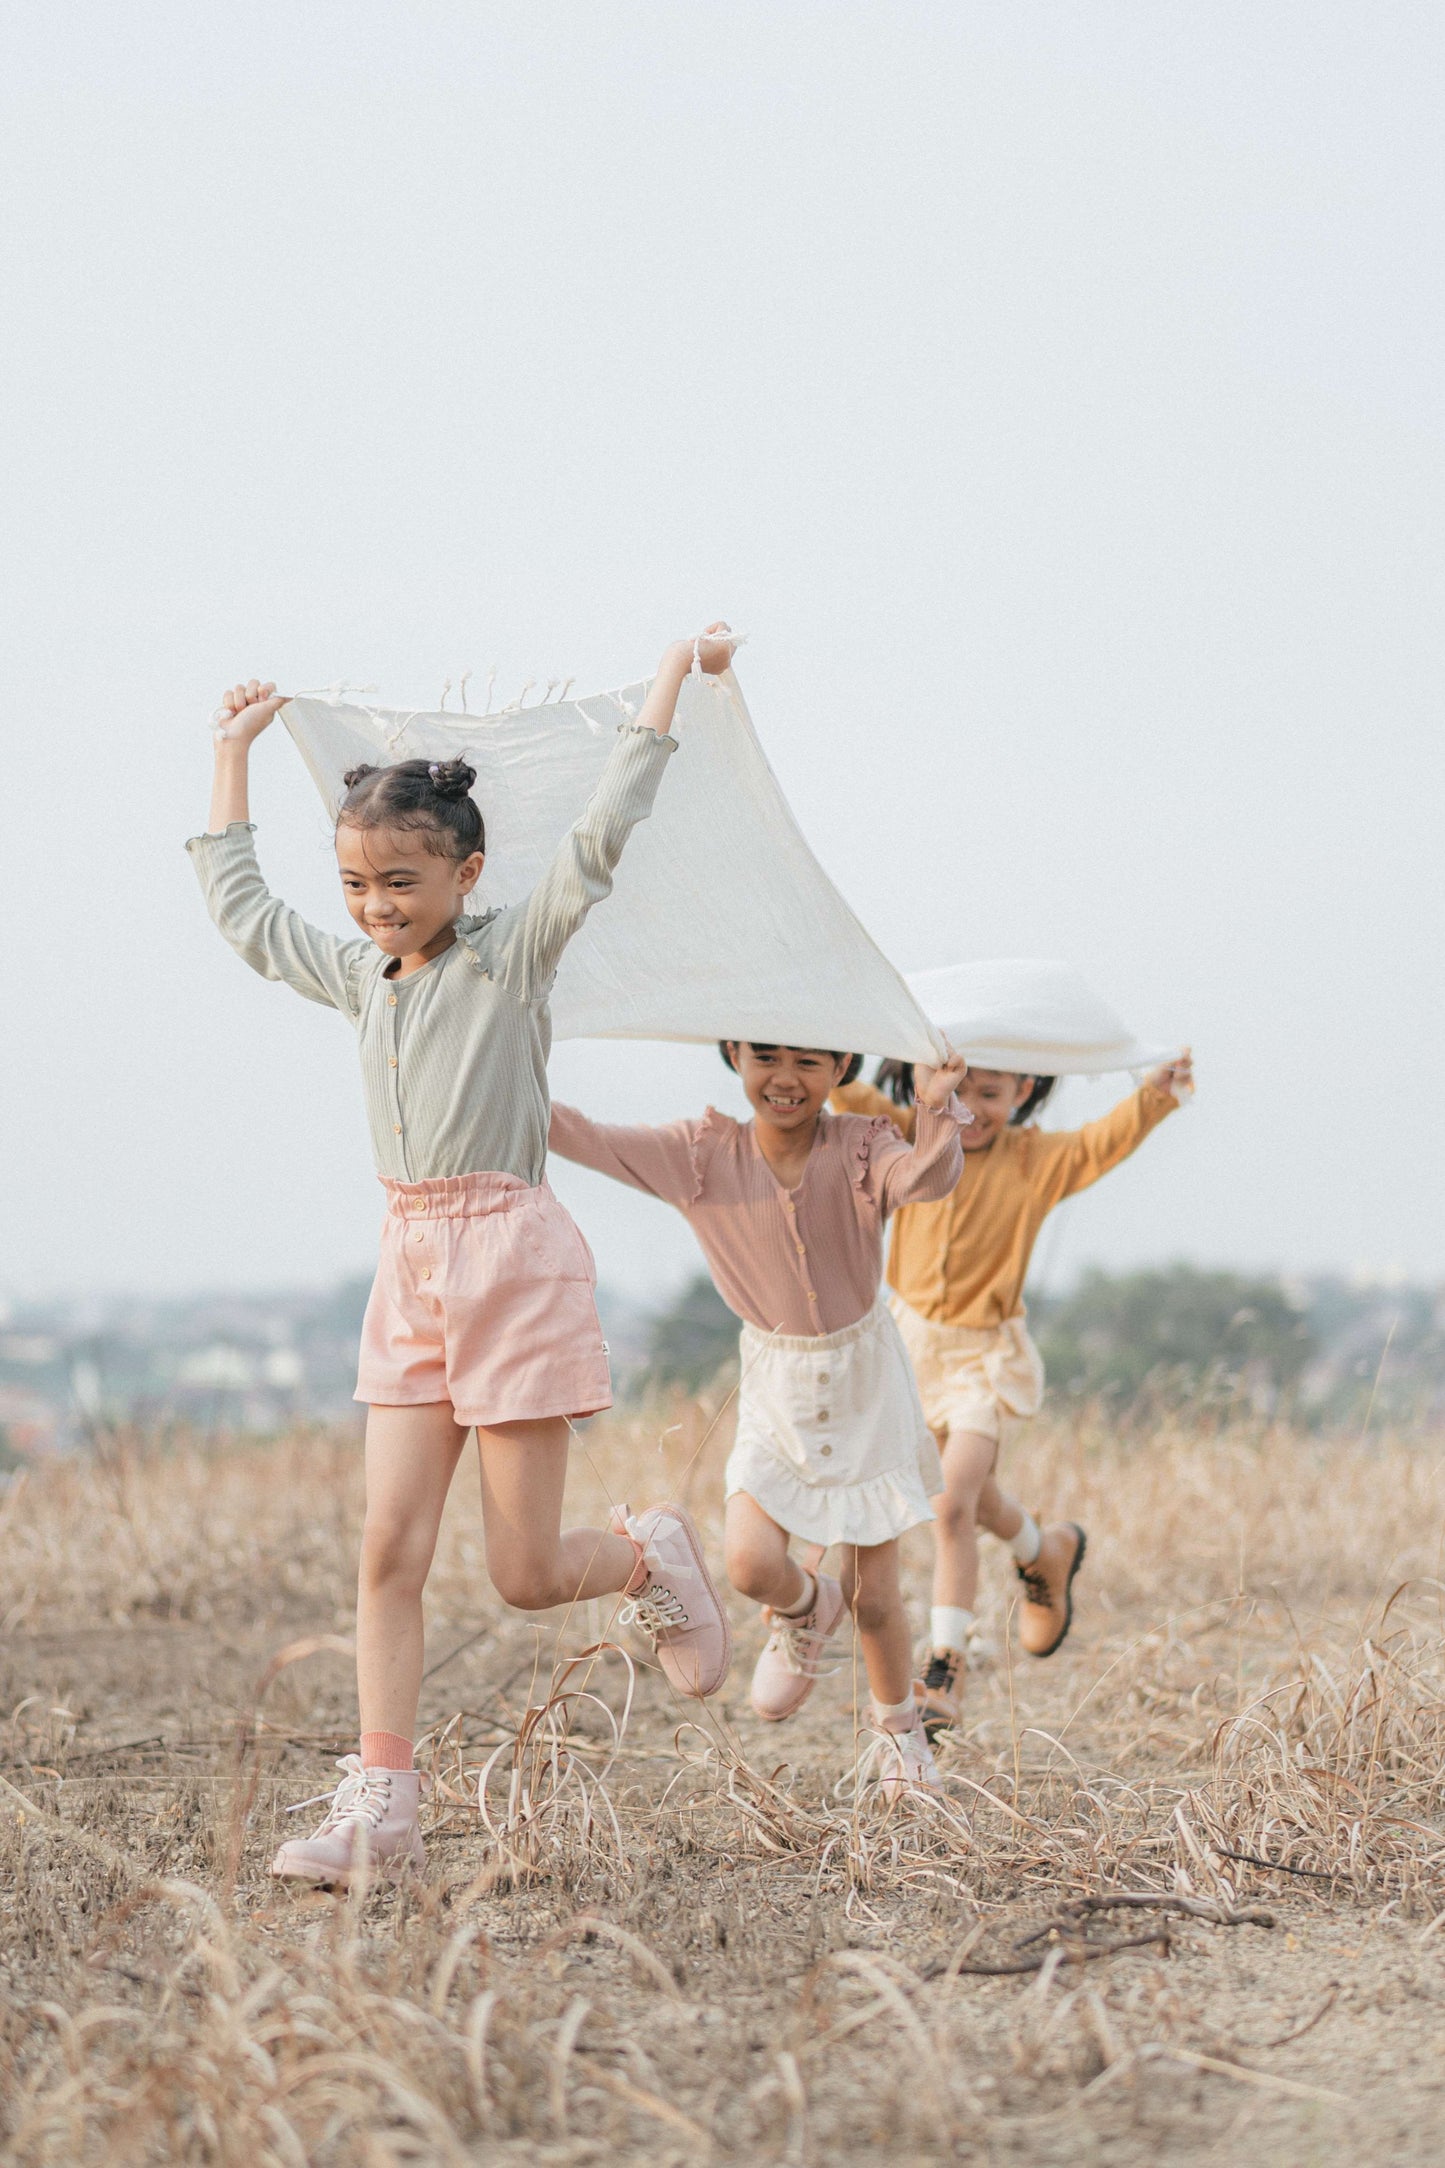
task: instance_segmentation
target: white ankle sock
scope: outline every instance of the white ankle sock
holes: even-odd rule
[[[969,1636],[976,1624],[975,1613],[963,1607],[933,1606],[930,1613],[930,1627],[931,1645],[934,1649],[944,1649],[959,1653],[966,1651]]]
[[[1031,1515],[1024,1511],[1019,1531],[1007,1542],[1014,1559],[1021,1565],[1030,1566],[1038,1557],[1041,1545],[1041,1535],[1038,1525]]]
[[[872,1708],[875,1720],[881,1728],[892,1731],[909,1729],[914,1719],[916,1707],[912,1694],[896,1705],[883,1705],[872,1696]]]
[[[776,1615],[793,1620],[806,1616],[816,1603],[818,1592],[818,1584],[816,1575],[804,1572],[805,1584],[804,1597],[794,1606],[779,1610]]]

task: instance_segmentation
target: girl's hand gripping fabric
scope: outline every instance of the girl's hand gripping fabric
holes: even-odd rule
[[[717,621],[693,638],[672,642],[661,658],[655,678],[636,720],[639,725],[665,735],[671,728],[681,687],[696,666],[705,675],[719,675],[729,667],[736,644],[725,621]]]
[[[1192,1050],[1187,1046],[1174,1061],[1165,1064],[1150,1074],[1148,1082],[1156,1090],[1169,1093],[1181,1104],[1192,1096],[1194,1088]]]
[[[966,1059],[950,1050],[948,1060],[937,1067],[919,1066],[915,1072],[915,1092],[917,1102],[938,1110],[945,1108],[951,1096],[967,1075],[968,1067]]]
[[[254,679],[237,685],[224,692],[214,718],[214,736],[217,741],[249,746],[271,722],[290,696],[277,693],[274,682],[262,682]]]
[[[250,746],[271,721],[289,696],[277,694],[273,683],[253,680],[238,683],[224,692],[213,718],[215,761],[208,833],[219,836],[233,823],[249,820],[248,763]]]

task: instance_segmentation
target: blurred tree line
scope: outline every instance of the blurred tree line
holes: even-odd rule
[[[1445,1289],[1356,1285],[1334,1276],[1290,1280],[1180,1265],[1117,1274],[1091,1268],[1066,1296],[1030,1299],[1030,1324],[1045,1360],[1051,1397],[1105,1402],[1122,1416],[1155,1414],[1186,1403],[1288,1418],[1322,1427],[1445,1422]],[[646,1383],[698,1390],[736,1360],[738,1325],[705,1275],[696,1276],[651,1327]]]

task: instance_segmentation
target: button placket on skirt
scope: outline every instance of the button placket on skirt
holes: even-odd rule
[[[821,1361],[815,1358],[811,1366],[814,1403],[813,1411],[816,1430],[816,1447],[819,1457],[825,1461],[833,1457],[831,1389],[831,1372],[828,1365],[828,1358],[824,1356]]]

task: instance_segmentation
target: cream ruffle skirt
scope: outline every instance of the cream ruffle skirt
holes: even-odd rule
[[[928,1500],[943,1488],[938,1448],[927,1426],[910,1362],[893,1319],[881,1301],[857,1324],[825,1337],[790,1337],[743,1326],[737,1434],[725,1473],[726,1494],[745,1493],[785,1530],[802,1541],[823,1544],[879,1545],[934,1517]]]

